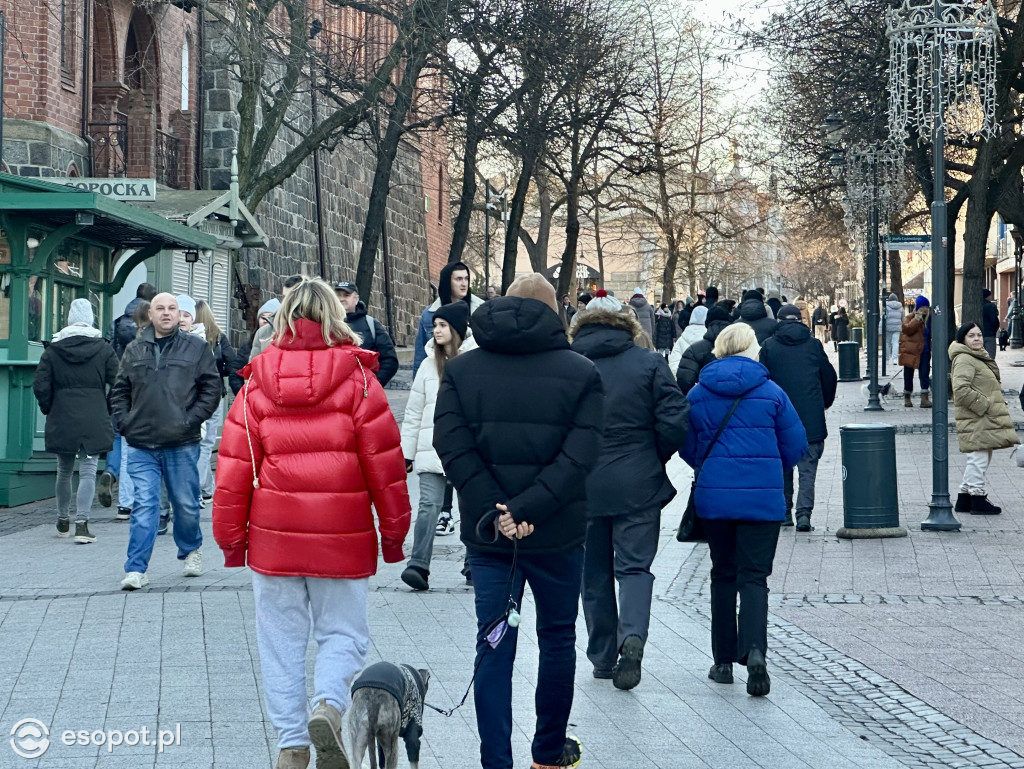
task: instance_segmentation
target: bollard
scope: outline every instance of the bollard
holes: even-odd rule
[[[898,494],[895,441],[895,426],[884,424],[851,424],[840,426],[842,463],[844,526],[837,531],[837,537],[849,539],[860,538],[895,538],[907,536],[907,529],[899,525]]]
[[[861,381],[859,366],[860,360],[859,356],[860,347],[856,342],[849,341],[838,343],[839,361],[839,382]]]
[[[860,347],[864,347],[864,327],[853,327],[851,330],[851,341],[856,342]]]

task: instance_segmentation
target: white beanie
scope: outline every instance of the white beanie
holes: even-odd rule
[[[94,323],[94,313],[91,303],[86,298],[79,298],[72,301],[68,317],[68,325],[80,324],[92,327]]]
[[[194,319],[196,314],[196,301],[187,295],[180,295],[176,297],[179,310],[190,314]]]
[[[632,296],[644,296],[643,288],[639,287],[635,287]]]
[[[609,295],[604,289],[600,289],[595,292],[594,298],[586,305],[586,310],[605,310],[613,312],[621,312],[623,306],[621,302],[614,297]]]
[[[706,325],[708,310],[706,306],[701,305],[694,308],[692,311],[688,325]]]

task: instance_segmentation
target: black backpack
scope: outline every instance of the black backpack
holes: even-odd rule
[[[122,356],[128,344],[136,338],[138,331],[138,327],[128,315],[122,315],[114,321],[114,332],[112,341],[113,349],[119,360]]]

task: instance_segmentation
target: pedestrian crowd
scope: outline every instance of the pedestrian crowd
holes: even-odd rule
[[[265,705],[278,736],[277,769],[305,769],[314,747],[319,768],[349,766],[341,727],[369,651],[368,594],[379,561],[405,564],[400,579],[414,591],[429,591],[434,538],[455,532],[454,499],[466,558],[463,571],[475,594],[477,629],[473,684],[482,767],[512,768],[512,677],[524,590],[532,590],[539,650],[533,768],[576,766],[582,745],[567,733],[573,698],[577,615],[582,604],[592,675],[626,691],[641,684],[662,512],[677,493],[665,465],[677,453],[695,472],[680,535],[707,540],[711,558],[711,681],[731,685],[734,665],[746,666],[748,695],[768,695],[767,586],[781,529],[812,530],[817,467],[828,435],[825,415],[836,397],[837,375],[823,346],[847,340],[847,310],[751,288],[734,301],[710,287],[696,299],[652,306],[639,286],[624,303],[605,290],[560,299],[539,273],[518,277],[502,295],[474,296],[467,265],[455,261],[441,271],[437,300],[421,312],[416,336],[411,393],[399,426],[382,390],[400,366],[385,326],[368,314],[356,285],[295,277],[284,280],[282,294],[259,307],[248,343],[235,352],[206,303],[144,285],[103,335],[87,299],[73,301],[65,326],[46,347],[36,373],[35,392],[46,418],[46,450],[57,455],[57,533],[85,545],[96,540],[88,525],[93,495],[130,522],[122,589],[143,589],[158,536],[170,530],[186,577],[203,573],[200,511],[212,499],[213,534],[228,567],[250,567]],[[1001,392],[988,323],[962,325],[949,351],[959,445],[969,460],[955,509],[981,514],[1000,512],[985,496],[985,474],[993,451],[1018,444]],[[927,300],[920,296],[911,315],[891,295],[880,326],[904,372],[908,407],[916,370],[926,404],[931,321]],[[412,520],[407,478],[418,476],[417,514],[408,560],[404,547]],[[311,635],[318,642],[310,699],[304,658]],[[72,477],[77,460],[79,483],[73,512]],[[229,385],[234,397],[223,417]]]

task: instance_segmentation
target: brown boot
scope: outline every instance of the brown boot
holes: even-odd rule
[[[280,752],[274,769],[307,769],[310,758],[310,750],[307,746],[306,748],[284,748]]]
[[[316,769],[349,769],[350,766],[342,740],[342,715],[335,707],[322,700],[316,706],[308,723],[310,737],[316,750]]]
[[[930,398],[929,392],[926,391],[922,393],[921,398],[920,407],[930,409],[932,406]]]
[[[913,407],[912,397],[910,393],[905,393],[904,398],[904,406],[909,408]]]

